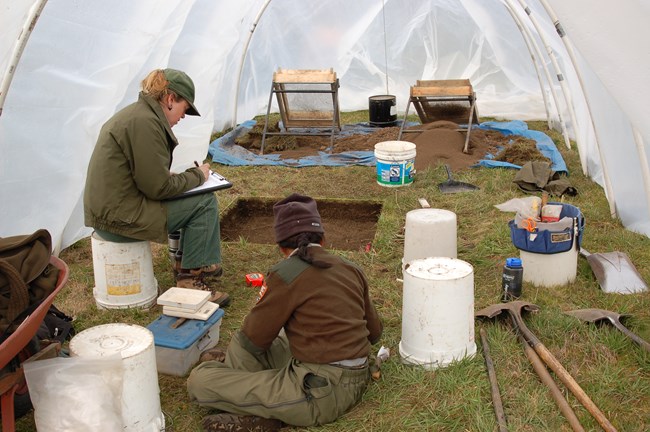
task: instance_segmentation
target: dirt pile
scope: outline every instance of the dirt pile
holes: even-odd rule
[[[499,154],[499,160],[522,165],[527,161],[545,159],[535,147],[535,141],[520,137],[506,136],[498,131],[475,129],[471,130],[467,154],[463,153],[467,133],[458,130],[458,124],[448,121],[438,121],[404,129],[401,140],[416,143],[416,170],[421,170],[443,163],[448,164],[452,170],[457,171],[475,164],[487,154]],[[281,154],[283,159],[304,157],[317,154],[318,151],[326,151],[330,144],[330,137],[312,135],[266,136],[264,154]],[[398,139],[400,127],[383,127],[369,134],[357,134],[345,136],[335,136],[332,153],[339,153],[349,151],[374,151],[374,145],[380,142]],[[258,123],[250,132],[237,139],[237,144],[251,151],[259,152],[264,124]],[[513,140],[517,148],[508,151],[509,145]],[[272,126],[274,131],[279,131],[277,124]]]

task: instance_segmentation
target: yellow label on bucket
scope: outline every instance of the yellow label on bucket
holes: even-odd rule
[[[138,262],[127,264],[106,264],[105,268],[106,276],[107,293],[115,296],[139,294],[141,292],[140,271],[140,266]]]
[[[107,286],[107,292],[109,295],[113,295],[117,296],[138,294],[141,292],[141,288],[140,283],[136,285],[122,286]]]

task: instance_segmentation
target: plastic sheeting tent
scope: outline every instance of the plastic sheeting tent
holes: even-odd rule
[[[510,119],[543,119],[577,141],[583,171],[604,187],[613,211],[630,230],[650,235],[648,148],[650,124],[644,117],[650,89],[646,80],[650,69],[649,29],[650,5],[647,0],[608,1],[516,0],[364,0],[352,1],[239,0],[231,3],[208,0],[117,0],[108,2],[99,0],[0,0],[0,72],[8,88],[2,87],[0,127],[0,237],[48,228],[58,251],[90,233],[83,223],[82,198],[87,164],[101,125],[116,111],[136,99],[140,80],[153,68],[173,67],[184,70],[195,80],[200,118],[187,117],[174,130],[180,141],[173,168],[180,169],[205,156],[211,131],[245,121],[265,112],[273,71],[280,67],[298,69],[334,68],[340,79],[339,99],[342,111],[367,109],[369,95],[396,94],[399,111],[405,109],[409,87],[418,79],[470,79],[476,91],[480,114]],[[21,52],[20,39],[29,33],[30,15],[39,11],[39,3],[44,6]],[[561,38],[553,22],[557,20],[566,36]]]

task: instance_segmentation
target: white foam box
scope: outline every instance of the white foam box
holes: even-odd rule
[[[171,287],[156,299],[158,305],[175,307],[189,310],[196,311],[210,299],[212,293],[203,290],[182,288],[178,287]]]
[[[219,342],[219,330],[224,312],[221,308],[206,320],[197,320],[189,319],[177,328],[171,328],[178,318],[165,315],[161,316],[147,326],[154,336],[157,369],[159,373],[178,376],[185,376],[198,361],[202,351],[213,347]]]

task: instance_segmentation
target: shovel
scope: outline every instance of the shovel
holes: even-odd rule
[[[572,408],[560,389],[553,379],[550,373],[540,358],[534,350],[520,333],[518,333],[518,338],[524,347],[524,351],[532,366],[542,383],[546,385],[550,393],[556,404],[570,425],[573,431],[578,432],[585,432]]]
[[[480,188],[476,186],[468,183],[459,182],[452,179],[452,174],[449,165],[445,164],[445,168],[447,173],[448,179],[446,182],[440,183],[438,185],[439,190],[443,193],[456,193],[461,192],[474,191]]]
[[[598,324],[607,321],[614,325],[620,331],[642,347],[646,351],[650,352],[650,344],[624,326],[621,322],[621,318],[625,318],[625,316],[614,312],[600,309],[582,309],[580,310],[568,311],[566,314],[573,316],[584,321],[590,322]]]
[[[480,330],[481,342],[489,380],[491,389],[491,393],[499,432],[507,432],[508,430],[501,398],[499,391],[494,364],[491,357],[487,337],[487,331],[482,327]]]
[[[606,293],[612,293],[631,294],[648,291],[648,287],[637,270],[627,254],[617,251],[605,253],[590,253],[581,247],[580,252],[587,260],[600,285],[601,289]]]
[[[493,318],[505,311],[509,314],[512,321],[512,325],[516,332],[520,332],[524,338],[537,354],[544,362],[556,375],[596,420],[606,432],[613,432],[617,430],[609,421],[602,412],[589,397],[575,380],[556,358],[542,343],[525,324],[521,315],[522,310],[534,312],[539,310],[539,306],[523,301],[512,301],[514,302],[503,303],[492,305],[480,310],[475,313],[475,317]]]

